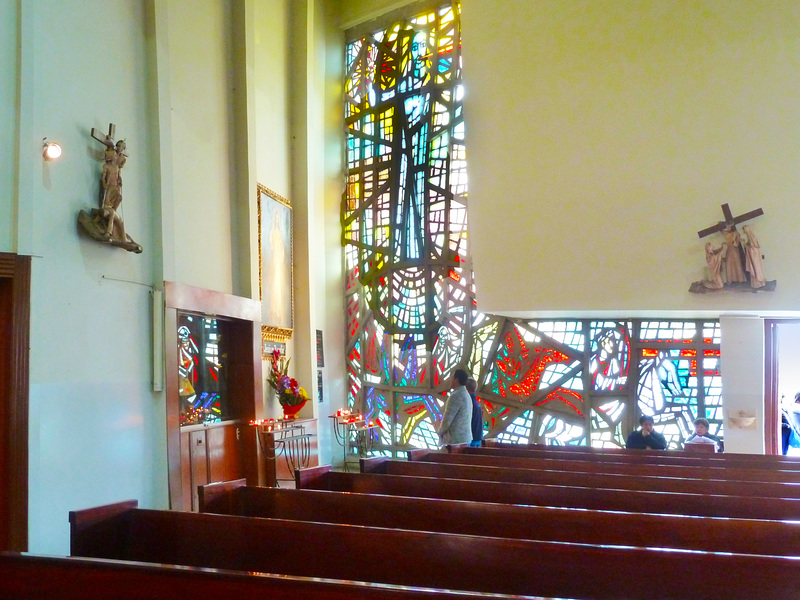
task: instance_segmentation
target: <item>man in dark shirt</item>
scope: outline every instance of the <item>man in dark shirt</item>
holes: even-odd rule
[[[471,426],[473,439],[469,446],[480,447],[483,434],[483,417],[481,405],[478,400],[476,395],[477,389],[477,383],[473,378],[468,378],[466,386],[467,390],[471,397],[473,406]]]
[[[662,450],[666,449],[667,444],[664,436],[653,429],[654,425],[654,421],[651,416],[643,415],[639,420],[641,427],[640,429],[632,432],[627,439],[626,448],[631,449],[651,449]]]

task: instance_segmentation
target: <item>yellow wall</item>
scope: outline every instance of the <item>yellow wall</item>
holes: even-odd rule
[[[800,61],[800,4],[789,0],[765,3],[719,1],[627,0],[596,2],[582,0],[496,1],[463,1],[464,76],[467,88],[465,105],[470,183],[470,225],[479,308],[491,312],[553,311],[562,314],[635,313],[683,311],[716,315],[730,310],[796,310],[800,289],[793,248],[796,231],[793,214],[800,183]],[[691,283],[704,277],[704,247],[696,232],[720,221],[722,203],[729,203],[735,215],[762,206],[766,214],[752,222],[766,256],[766,276],[779,282],[775,293],[694,295],[687,292]]]

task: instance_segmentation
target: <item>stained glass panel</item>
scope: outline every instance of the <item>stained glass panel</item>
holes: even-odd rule
[[[627,435],[622,430],[622,419],[625,413],[626,403],[624,399],[610,399],[603,402],[599,402],[597,407],[592,409],[591,418],[591,446],[605,448],[624,447]]]
[[[180,426],[216,422],[231,417],[227,395],[227,373],[225,367],[227,354],[223,346],[223,338],[221,324],[217,319],[189,314],[178,313],[178,363],[180,410]]]
[[[539,430],[539,438],[549,445],[575,445],[586,446],[586,441],[585,431],[584,427],[573,423],[569,423],[562,419],[551,415],[545,415],[542,420]]]

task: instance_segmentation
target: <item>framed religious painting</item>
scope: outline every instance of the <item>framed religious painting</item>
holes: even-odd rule
[[[257,192],[258,210],[259,289],[262,306],[262,341],[283,342],[291,337],[293,329],[293,220],[292,208],[288,200],[258,183]]]

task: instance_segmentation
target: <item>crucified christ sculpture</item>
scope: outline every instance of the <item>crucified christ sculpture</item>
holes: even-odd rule
[[[79,216],[79,222],[94,239],[112,244],[133,252],[142,253],[142,247],[133,241],[125,231],[124,221],[119,213],[119,208],[122,201],[122,182],[121,171],[127,160],[126,142],[124,140],[114,141],[115,125],[110,123],[107,135],[92,127],[91,136],[105,146],[104,161],[101,178],[101,185],[100,208],[91,210],[91,218],[82,210]]]

